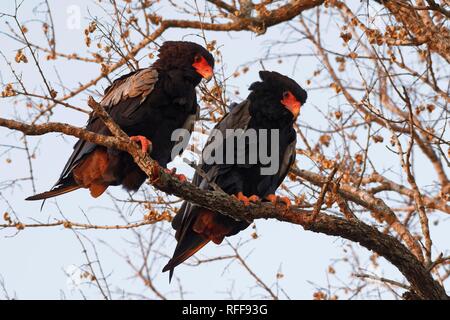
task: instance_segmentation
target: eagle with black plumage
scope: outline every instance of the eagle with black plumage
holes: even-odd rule
[[[140,143],[143,151],[147,152],[151,146],[150,156],[164,167],[171,161],[171,152],[175,142],[171,140],[172,131],[183,127],[191,132],[199,111],[195,89],[203,77],[208,80],[213,76],[214,58],[206,49],[196,43],[181,41],[167,41],[159,49],[158,59],[151,67],[134,71],[115,80],[106,90],[100,103],[119,126],[130,136],[131,140]],[[126,190],[133,191],[138,190],[145,180],[146,175],[135,163],[128,153],[115,149],[103,147],[84,140],[78,140],[71,155],[54,187],[49,191],[29,197],[25,200],[40,200],[60,195],[81,188],[88,188],[93,197],[98,197],[111,185],[122,185]],[[101,119],[94,114],[90,116],[86,129],[93,132],[105,135],[112,135]]]
[[[203,160],[199,167],[201,174],[195,173],[193,183],[202,190],[211,190],[213,183],[230,195],[234,195],[246,205],[260,199],[266,199],[274,203],[281,201],[290,204],[287,198],[280,198],[274,195],[277,188],[282,183],[295,159],[296,151],[296,133],[293,126],[302,106],[307,100],[307,92],[293,80],[276,72],[260,71],[260,77],[262,81],[255,82],[248,88],[251,92],[246,100],[232,108],[230,112],[216,125],[215,130],[221,131],[224,138],[222,144],[224,149],[231,136],[226,134],[227,129],[276,129],[278,133],[278,141],[274,141],[278,148],[279,164],[277,173],[266,175],[261,174],[261,167],[266,166],[260,161],[251,164],[248,155],[248,148],[244,149],[246,153],[244,163],[210,163]],[[185,201],[171,223],[176,232],[175,236],[178,242],[173,256],[162,271],[170,271],[170,279],[175,267],[193,255],[210,241],[220,244],[225,237],[234,235],[248,227],[249,223],[245,221],[238,221],[228,216],[207,209]],[[210,136],[205,149],[212,141]],[[203,159],[209,156],[204,154]]]

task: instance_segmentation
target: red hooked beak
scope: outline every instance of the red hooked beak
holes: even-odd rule
[[[301,104],[290,91],[288,91],[284,93],[283,98],[281,101],[281,102],[293,115],[295,120],[300,112]]]
[[[197,73],[201,75],[202,77],[208,81],[212,78],[213,74],[213,70],[204,57],[200,56],[196,57],[195,61],[192,65],[195,69]]]

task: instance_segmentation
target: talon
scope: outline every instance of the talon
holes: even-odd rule
[[[149,141],[146,137],[139,135],[137,136],[132,136],[131,135],[130,140],[140,143],[142,152],[147,153],[151,147],[152,144],[150,140]]]
[[[242,194],[244,193],[240,192],[236,195],[235,196],[239,201],[243,202],[245,206],[248,206],[250,203],[249,198]]]
[[[185,175],[183,174],[176,174],[176,168],[170,169],[166,169],[168,168],[164,169],[164,172],[173,176],[178,179],[182,183],[187,181],[187,179]]]
[[[255,203],[261,200],[260,199],[257,195],[253,195],[249,197],[248,196],[248,200],[251,202]]]

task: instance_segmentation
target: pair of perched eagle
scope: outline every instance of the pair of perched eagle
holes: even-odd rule
[[[150,156],[165,168],[171,160],[171,151],[175,143],[171,139],[172,131],[183,127],[191,131],[199,111],[195,89],[203,77],[208,80],[213,76],[214,58],[205,48],[192,42],[168,41],[160,47],[157,61],[149,68],[138,70],[118,78],[106,90],[100,103],[120,127],[147,152],[151,144]],[[277,198],[274,193],[287,174],[289,168],[295,159],[296,134],[293,125],[307,97],[306,92],[293,80],[276,72],[260,71],[261,80],[248,87],[251,92],[245,101],[237,105],[216,125],[215,129],[224,132],[228,129],[279,129],[279,165],[278,173],[271,175],[261,175],[260,164],[204,164],[200,166],[202,176],[196,173],[192,182],[201,189],[211,189],[210,183],[214,183],[227,193],[235,196],[246,204],[257,199],[267,199],[275,203]],[[145,181],[146,175],[135,163],[128,153],[116,149],[100,146],[80,139],[74,146],[74,150],[55,185],[50,191],[32,196],[26,200],[42,200],[82,188],[88,188],[93,197],[98,197],[111,185],[121,185],[127,190],[136,191]],[[227,236],[231,236],[248,227],[248,221],[239,221],[185,201],[172,222],[178,243],[173,256],[162,271],[170,271],[171,277],[175,267],[190,257],[210,241],[219,244]],[[86,129],[100,134],[112,135],[102,120],[94,114],[89,119]]]

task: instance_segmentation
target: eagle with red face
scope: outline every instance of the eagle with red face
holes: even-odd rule
[[[279,164],[278,169],[275,174],[265,175],[261,174],[262,162],[251,163],[246,154],[244,163],[221,163],[207,164],[205,160],[200,166],[201,175],[196,173],[192,182],[201,189],[212,190],[212,182],[230,195],[234,195],[245,204],[262,199],[266,199],[274,203],[280,200],[289,205],[287,198],[279,198],[274,195],[275,191],[285,178],[291,165],[295,162],[296,148],[296,133],[293,126],[299,114],[302,105],[306,102],[307,92],[293,80],[276,72],[260,71],[261,80],[252,84],[249,89],[251,92],[246,100],[232,108],[230,112],[216,125],[215,130],[221,131],[224,137],[223,146],[227,144],[227,140],[230,136],[226,134],[227,129],[276,129],[278,133],[278,140],[274,142],[278,150]],[[171,224],[176,231],[175,236],[178,242],[173,256],[162,271],[170,271],[170,279],[175,267],[193,255],[210,241],[220,244],[225,237],[234,235],[248,227],[249,223],[245,221],[238,221],[228,216],[207,209],[185,201]],[[212,142],[209,138],[207,145]]]
[[[195,43],[182,41],[167,41],[159,49],[158,59],[151,67],[134,71],[115,80],[105,91],[100,103],[119,126],[135,141],[140,143],[143,151],[147,152],[151,144],[151,157],[164,167],[171,161],[171,152],[175,142],[171,140],[172,131],[183,127],[191,132],[199,111],[195,88],[203,78],[208,80],[213,76],[214,58],[205,48]],[[109,186],[121,185],[127,190],[136,192],[146,179],[146,175],[134,162],[131,156],[127,153],[116,149],[103,147],[84,140],[78,140],[70,157],[54,187],[49,191],[29,197],[25,200],[40,200],[60,195],[81,188],[88,188],[93,197],[99,197]],[[105,135],[112,135],[101,119],[94,114],[90,116],[86,129],[93,132]]]

